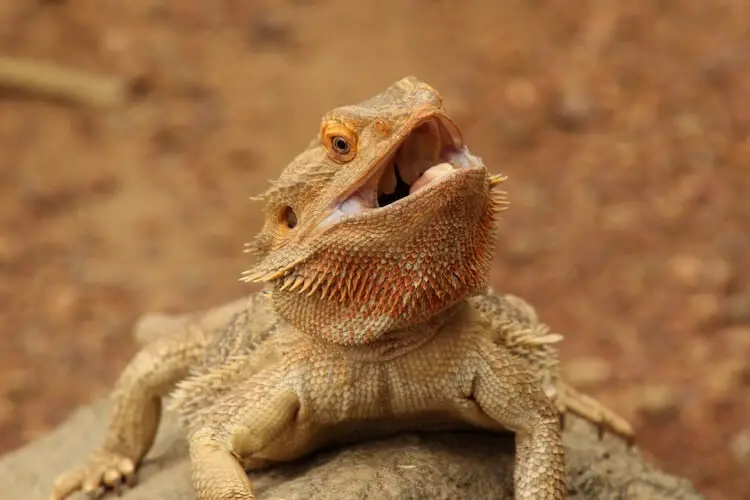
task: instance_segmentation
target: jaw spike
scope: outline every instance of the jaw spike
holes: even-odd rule
[[[493,175],[488,178],[489,186],[491,188],[493,188],[507,180],[507,176],[503,174],[495,174],[497,175]]]
[[[267,282],[274,281],[282,277],[287,273],[287,269],[276,269],[278,270],[266,271],[260,271],[248,270],[243,272],[241,280],[247,283],[254,283]]]
[[[307,278],[308,279],[304,279],[304,285],[299,291],[299,293],[305,293],[308,297],[310,296],[315,292],[316,288],[315,284],[316,280],[315,279]]]
[[[280,291],[285,291],[289,290],[294,282],[293,279],[285,279],[279,288]]]
[[[303,279],[299,277],[295,278],[294,283],[289,289],[289,291],[295,291],[301,288],[304,283],[304,279]]]
[[[333,280],[326,280],[322,287],[321,296],[324,300],[325,299],[329,297],[329,292],[332,292],[331,288],[333,284]]]
[[[496,190],[491,192],[492,211],[496,214],[503,211],[507,209],[510,204],[505,191]]]

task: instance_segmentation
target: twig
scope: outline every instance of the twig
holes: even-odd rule
[[[97,107],[112,107],[123,103],[126,97],[127,89],[127,84],[117,77],[94,74],[32,59],[0,57],[0,87],[56,98]]]

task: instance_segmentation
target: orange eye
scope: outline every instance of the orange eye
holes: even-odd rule
[[[326,148],[330,157],[335,161],[342,163],[350,162],[356,155],[357,138],[355,134],[343,124],[339,122],[333,121],[323,124],[321,135],[321,141]]]

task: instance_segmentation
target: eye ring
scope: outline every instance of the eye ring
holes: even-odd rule
[[[297,215],[291,206],[285,206],[282,211],[281,217],[282,221],[287,227],[287,228],[292,229],[296,227],[298,223]]]
[[[349,153],[351,149],[349,142],[345,137],[341,136],[333,136],[331,139],[331,147],[337,154],[341,155],[345,155]]]
[[[321,130],[321,143],[325,148],[330,159],[339,164],[344,164],[355,158],[357,151],[357,143],[358,139],[357,134],[344,124],[338,121],[324,119]]]

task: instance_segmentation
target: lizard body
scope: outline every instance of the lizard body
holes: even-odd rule
[[[494,245],[494,221],[505,206],[504,194],[496,188],[505,178],[490,175],[480,159],[468,153],[460,131],[446,113],[436,90],[409,76],[370,99],[325,114],[319,135],[263,195],[265,224],[249,249],[259,257],[244,279],[267,284],[267,291],[207,312],[154,321],[141,327],[156,331],[122,373],[113,392],[114,409],[104,443],[85,464],[58,477],[50,498],[60,500],[77,490],[94,491],[129,481],[154,440],[163,398],[170,396],[170,407],[179,413],[188,438],[194,490],[199,500],[256,498],[245,471],[299,458],[322,447],[411,430],[435,430],[471,427],[516,433],[515,495],[521,499],[561,499],[564,495],[564,458],[559,417],[570,411],[629,439],[633,435],[629,424],[596,402],[578,393],[560,381],[555,343],[562,338],[540,323],[532,307],[517,297],[487,292],[487,278]]]

